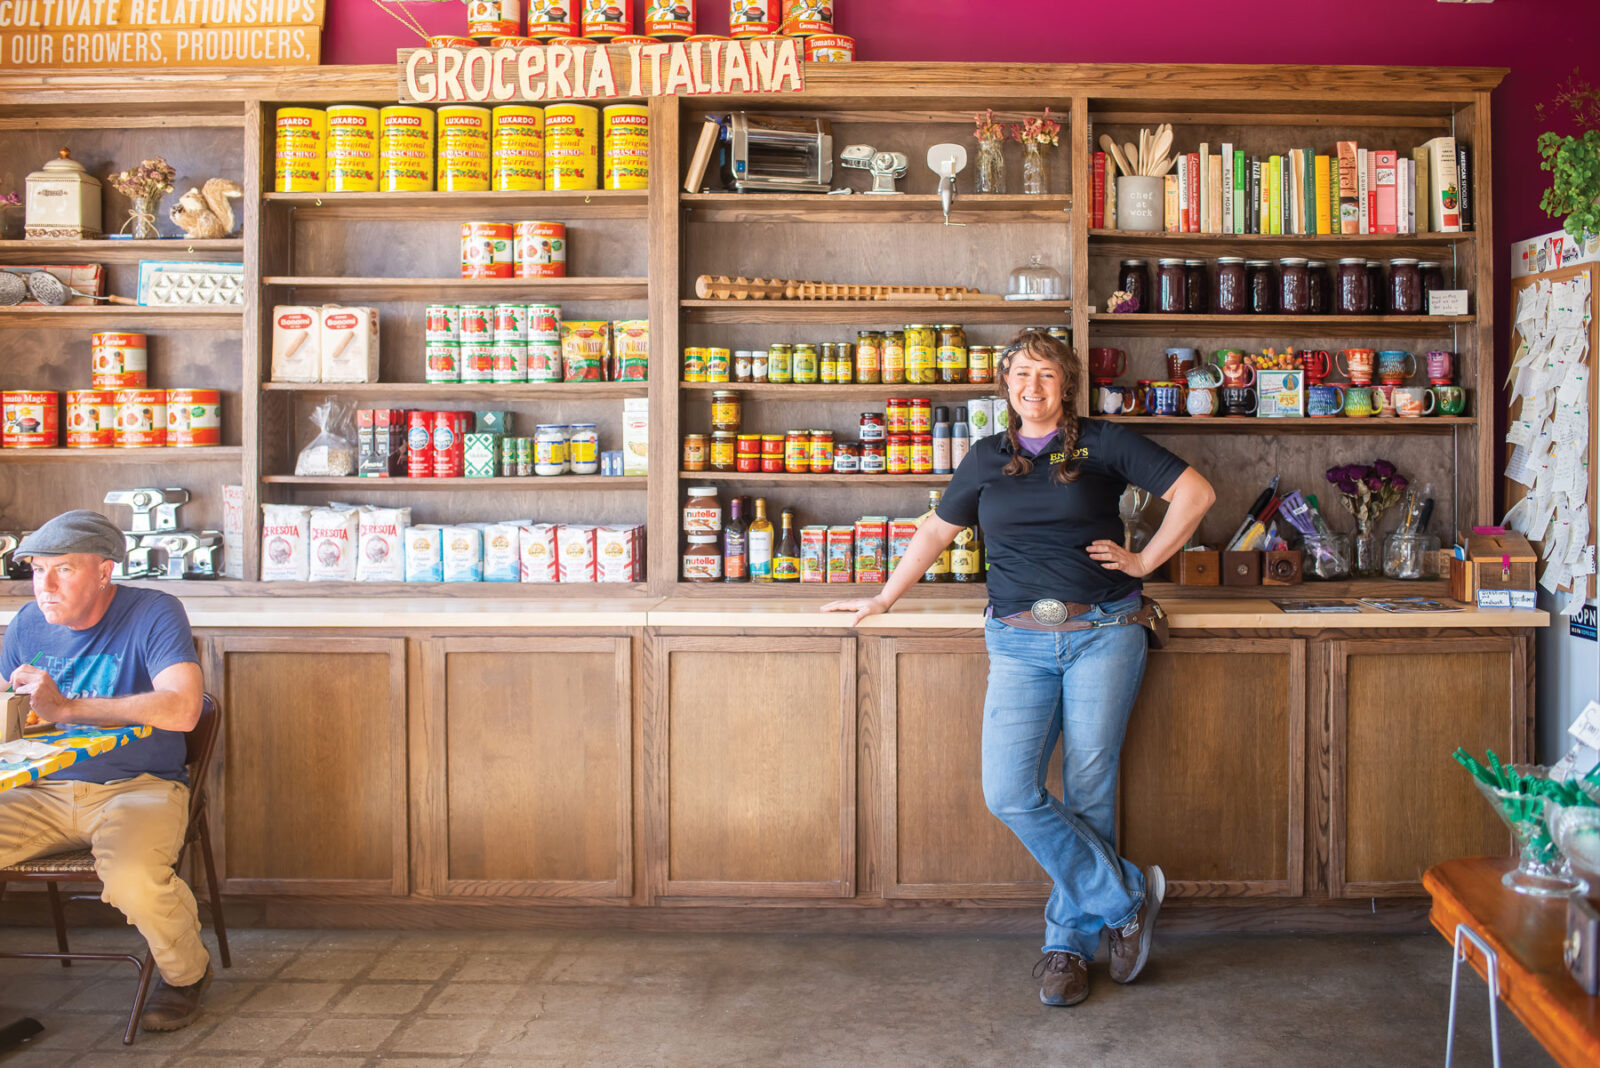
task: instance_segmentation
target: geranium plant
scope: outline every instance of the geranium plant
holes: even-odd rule
[[[1387,509],[1398,503],[1409,482],[1397,469],[1393,463],[1382,459],[1377,459],[1371,465],[1351,464],[1332,467],[1327,470],[1326,478],[1339,492],[1343,505],[1355,517],[1359,531],[1370,532]]]
[[[1536,106],[1536,114],[1542,122],[1552,118],[1565,124],[1572,132],[1563,134],[1549,129],[1538,137],[1537,144],[1542,169],[1551,173],[1551,183],[1542,196],[1540,206],[1550,216],[1564,216],[1564,230],[1580,240],[1586,233],[1600,233],[1600,88],[1580,77],[1575,70],[1556,93],[1552,116],[1547,116],[1543,103]]]

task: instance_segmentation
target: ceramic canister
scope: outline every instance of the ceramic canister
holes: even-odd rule
[[[66,446],[70,448],[100,448],[115,446],[116,409],[116,391],[104,389],[67,391],[66,396]]]
[[[545,149],[544,114],[541,108],[523,105],[504,105],[493,109],[491,140],[491,185],[495,191],[543,191],[545,184],[544,153]]]
[[[545,188],[552,190],[594,190],[599,188],[599,112],[595,107],[581,104],[558,104],[545,108]]]
[[[490,187],[491,132],[492,116],[490,109],[470,106],[449,106],[438,108],[438,146],[436,188],[440,191],[464,192],[487,191]]]
[[[331,192],[374,192],[378,189],[380,109],[358,105],[337,105],[327,108],[327,190]]]
[[[221,391],[214,389],[168,389],[167,394],[167,445],[181,447],[212,446],[221,445]]]
[[[383,192],[430,191],[434,189],[434,112],[427,108],[396,105],[380,109],[379,189]]]
[[[168,420],[166,390],[116,390],[117,417],[115,443],[116,447],[139,447],[162,446],[166,444]]]
[[[603,113],[604,135],[604,171],[605,189],[647,189],[649,174],[649,132],[648,109],[642,105],[620,104],[605,107]]]

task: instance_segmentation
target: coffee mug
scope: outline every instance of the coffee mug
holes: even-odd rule
[[[1394,405],[1398,415],[1407,418],[1416,418],[1432,414],[1435,408],[1435,398],[1427,387],[1397,387],[1394,392]]]
[[[1196,366],[1187,373],[1187,383],[1190,390],[1201,389],[1214,389],[1220,387],[1223,383],[1223,377],[1220,369],[1208,364]]]
[[[1091,382],[1110,382],[1126,371],[1127,353],[1123,350],[1112,348],[1090,348],[1089,353],[1089,369]]]
[[[1216,355],[1217,364],[1220,368],[1224,384],[1231,387],[1245,387],[1253,385],[1255,378],[1255,369],[1244,362],[1244,353],[1240,350],[1219,350]]]
[[[1300,354],[1306,382],[1312,384],[1319,383],[1326,379],[1333,368],[1332,358],[1327,351],[1307,351]]]
[[[1093,391],[1094,413],[1104,415],[1113,415],[1122,413],[1128,397],[1127,387],[1111,385],[1095,385]]]
[[[1334,365],[1336,370],[1347,378],[1352,385],[1359,386],[1370,385],[1372,381],[1374,362],[1376,351],[1371,349],[1347,349],[1334,353]],[[1340,366],[1340,357],[1344,357],[1346,362],[1344,366]]]
[[[1382,396],[1382,407],[1376,414],[1382,417],[1393,417],[1397,414],[1395,406],[1395,390],[1400,387],[1389,383],[1379,383],[1369,387]]]
[[[1343,408],[1345,416],[1355,418],[1365,418],[1383,410],[1384,402],[1382,393],[1370,386],[1360,385],[1348,387],[1345,391],[1345,398]]]
[[[1152,383],[1148,393],[1146,403],[1151,415],[1158,416],[1175,416],[1183,413],[1183,389],[1175,382],[1161,381]]]
[[[1451,385],[1434,385],[1432,389],[1438,415],[1458,416],[1464,414],[1466,403],[1466,391],[1464,387]]]
[[[1448,385],[1452,382],[1453,374],[1453,353],[1445,351],[1429,351],[1425,356],[1425,364],[1428,378],[1430,383],[1436,385]]]
[[[1198,351],[1193,348],[1174,347],[1165,349],[1166,366],[1171,380],[1181,382],[1186,379],[1191,369],[1195,367],[1198,361]]]
[[[1186,409],[1189,415],[1195,417],[1215,417],[1218,413],[1218,398],[1217,389],[1213,386],[1196,387],[1191,385],[1186,398]]]
[[[1387,384],[1400,385],[1416,371],[1415,357],[1411,353],[1394,350],[1384,350],[1377,353],[1377,373],[1379,381]]]
[[[1222,388],[1221,392],[1225,414],[1229,416],[1244,416],[1253,414],[1256,410],[1257,396],[1253,387],[1229,385]]]
[[[1307,387],[1307,413],[1309,417],[1325,418],[1337,416],[1345,405],[1345,390],[1337,385],[1312,384]]]

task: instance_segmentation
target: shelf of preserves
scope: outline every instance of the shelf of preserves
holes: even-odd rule
[[[647,476],[621,476],[575,475],[477,478],[455,477],[424,478],[392,477],[387,478],[322,476],[266,475],[260,479],[263,483],[296,487],[323,487],[347,490],[389,491],[478,489],[488,491],[588,491],[612,489],[644,492],[648,481]]]
[[[940,196],[933,194],[836,194],[736,193],[715,192],[686,194],[680,197],[687,221],[727,223],[944,223]],[[961,193],[951,209],[951,221],[963,223],[1067,222],[1071,207],[1071,196]]]
[[[1273,336],[1292,343],[1297,339],[1286,334],[1319,335],[1329,337],[1430,337],[1448,334],[1455,328],[1475,325],[1477,316],[1333,315],[1312,316],[1247,314],[1237,315],[1094,312],[1088,315],[1091,328],[1103,336]]]
[[[679,480],[685,483],[735,481],[748,484],[781,485],[800,484],[845,485],[943,486],[950,480],[951,474],[873,474],[726,472],[720,471],[679,471]]]
[[[1418,258],[1449,254],[1454,246],[1471,243],[1475,236],[1472,232],[1445,233],[1337,235],[1251,234],[1222,234],[1126,231],[1103,229],[1088,231],[1090,254],[1151,255],[1206,253],[1214,255],[1243,254],[1232,251],[1247,249],[1251,257],[1268,258],[1277,255],[1305,255],[1310,249],[1326,249],[1330,259],[1342,254],[1337,249],[1349,249],[1351,254],[1405,255],[1409,251],[1419,252]]]
[[[245,243],[242,238],[192,240],[174,238],[151,240],[0,240],[0,262],[58,262],[135,263],[147,259],[214,259],[220,256],[242,257]]]
[[[943,383],[817,384],[751,383],[747,382],[718,383],[680,383],[680,389],[697,392],[737,391],[758,400],[881,400],[890,394],[924,395],[935,397],[955,397],[994,395],[995,385],[986,383],[950,384]]]
[[[541,279],[527,278],[491,278],[487,279],[311,276],[279,276],[263,277],[263,285],[289,288],[301,292],[357,293],[368,300],[425,300],[482,296],[485,303],[505,300],[514,296],[558,300],[645,300],[648,295],[648,279],[641,277],[577,277]]]
[[[244,310],[241,306],[222,309],[214,307],[153,307],[103,304],[50,306],[25,304],[11,307],[0,307],[0,329],[23,327],[50,329],[77,327],[111,327],[115,326],[205,329],[238,331],[243,328]]]
[[[871,597],[883,586],[879,583],[827,583],[794,581],[754,583],[747,581],[723,581],[697,582],[680,578],[670,592],[672,597],[757,599],[796,598],[825,600]],[[988,593],[984,583],[959,583],[950,581],[932,583],[918,582],[906,591],[898,605],[908,598],[920,600],[928,598],[973,598],[972,611],[981,616]],[[834,618],[841,627],[849,626],[850,614],[841,614]]]
[[[426,398],[498,401],[545,400],[579,401],[586,400],[606,401],[645,397],[648,393],[648,382],[475,383],[440,383],[418,382],[386,383],[339,383],[263,382],[261,388],[266,392],[351,395],[361,397],[388,397],[397,399],[418,400]]]
[[[827,323],[871,325],[896,325],[911,321],[1030,325],[1043,322],[1063,326],[1071,312],[1071,301],[1007,301],[997,298],[978,300],[922,301],[865,300],[855,301],[812,300],[759,300],[751,301],[690,299],[679,302],[687,320],[692,323],[743,324]]]
[[[268,205],[280,205],[332,219],[405,220],[441,219],[455,221],[516,221],[522,218],[546,218],[552,211],[570,218],[647,218],[648,191],[644,190],[605,190],[583,191],[545,190],[505,192],[414,192],[356,193],[267,192],[263,198]]]
[[[169,446],[148,448],[11,448],[0,449],[0,463],[47,463],[91,460],[95,462],[151,464],[170,463],[241,461],[244,449],[240,446]]]
[[[1134,416],[1110,415],[1095,418],[1136,427],[1146,433],[1245,433],[1268,434],[1284,433],[1381,435],[1395,433],[1418,434],[1444,434],[1459,429],[1476,427],[1476,418],[1467,416],[1328,418],[1262,418],[1251,416],[1202,417],[1175,416]]]

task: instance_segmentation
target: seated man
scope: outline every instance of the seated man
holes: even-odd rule
[[[142,1017],[145,1030],[164,1031],[185,1027],[198,1015],[201,996],[212,975],[208,951],[202,942],[195,897],[173,869],[186,833],[188,809],[185,733],[197,724],[202,702],[202,679],[186,614],[179,600],[166,593],[112,584],[113,562],[125,559],[124,536],[106,517],[81,509],[59,515],[23,539],[14,555],[32,560],[35,603],[24,606],[4,632],[0,670],[17,692],[32,695],[32,709],[47,722],[108,726],[147,724],[152,735],[0,795],[0,866],[88,845],[104,885],[102,899],[120,910],[147,941],[161,976]]]

